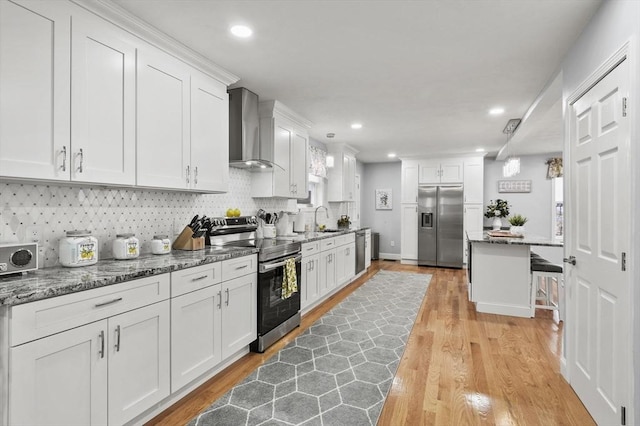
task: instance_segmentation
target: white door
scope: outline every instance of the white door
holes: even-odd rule
[[[570,109],[570,136],[569,141],[570,167],[569,235],[566,254],[576,258],[575,267],[565,263],[569,278],[570,305],[569,310],[569,373],[571,385],[598,424],[607,425],[621,424],[621,406],[628,406],[631,374],[630,349],[630,272],[623,271],[623,253],[629,253],[630,241],[629,231],[630,193],[629,146],[630,142],[629,119],[622,114],[623,97],[627,96],[629,79],[628,60],[625,60],[572,105]]]
[[[401,181],[402,185],[401,192],[401,203],[417,203],[418,199],[418,182],[419,180],[418,163],[414,161],[402,161],[402,176]]]
[[[472,158],[464,161],[463,179],[464,185],[464,203],[484,204],[483,196],[484,184],[483,178],[484,174],[484,162],[483,158]]]
[[[169,301],[164,301],[109,318],[108,337],[109,370],[108,381],[109,425],[122,425],[159,402],[170,394],[170,310]]]
[[[9,425],[105,425],[107,421],[107,374],[106,319],[12,348],[10,352],[11,364],[9,391]]]
[[[320,295],[323,296],[330,292],[336,285],[336,264],[335,260],[336,254],[336,249],[324,251],[320,255]]]
[[[221,316],[222,296],[221,285],[219,284],[179,296],[171,299],[171,390],[175,392],[215,366],[221,361]]]
[[[419,183],[422,184],[440,183],[440,161],[421,161],[419,164]]]
[[[190,105],[189,101],[190,91],[190,76],[189,69],[185,64],[166,54],[151,50],[145,51],[141,49],[138,53],[137,77],[138,90],[137,107],[137,184],[141,186],[173,188],[189,188],[191,179],[190,160]]]
[[[74,16],[72,44],[72,81],[71,156],[72,180],[76,181],[131,185],[135,184],[135,71],[136,49],[124,31],[88,13]]]
[[[225,85],[204,75],[193,72],[191,83],[191,140],[190,163],[193,169],[192,176],[191,188],[210,191],[226,192],[228,188],[229,175],[228,156],[228,96]]]
[[[0,1],[0,175],[4,176],[56,180],[69,180],[70,174],[69,153],[70,129],[70,11],[66,2],[23,1],[19,4],[7,1]]]
[[[457,160],[442,160],[440,167],[440,183],[463,183],[463,163],[461,160]]]
[[[246,346],[257,338],[257,274],[254,273],[230,280],[222,283],[222,358],[224,359]]]
[[[302,273],[301,300],[301,308],[303,309],[315,302],[320,297],[319,288],[319,254],[315,254],[304,258],[302,264]]]

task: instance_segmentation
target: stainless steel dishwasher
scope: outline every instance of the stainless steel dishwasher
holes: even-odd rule
[[[361,230],[356,232],[355,248],[356,260],[356,264],[355,273],[358,274],[365,269],[365,244],[366,230]]]

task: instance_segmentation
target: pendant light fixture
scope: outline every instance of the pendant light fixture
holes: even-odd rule
[[[506,148],[507,152],[507,156],[504,163],[503,168],[503,177],[512,177],[520,173],[520,158],[513,155],[510,148],[509,144],[512,136],[522,119],[510,119],[507,124],[503,131],[507,136]]]

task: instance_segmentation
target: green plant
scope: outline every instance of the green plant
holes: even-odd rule
[[[528,220],[528,219],[520,214],[515,214],[508,219],[509,223],[513,226],[524,226],[524,225]]]
[[[343,228],[349,227],[351,223],[349,216],[344,215],[340,217],[337,222],[338,227]]]
[[[507,200],[497,199],[495,201],[491,200],[484,215],[486,218],[503,217],[507,217],[509,214],[509,206]]]

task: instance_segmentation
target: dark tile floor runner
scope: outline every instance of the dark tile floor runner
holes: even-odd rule
[[[323,426],[374,425],[377,421],[431,277],[430,275],[399,272],[380,271],[269,360],[190,422],[189,426],[222,425],[319,425]]]

